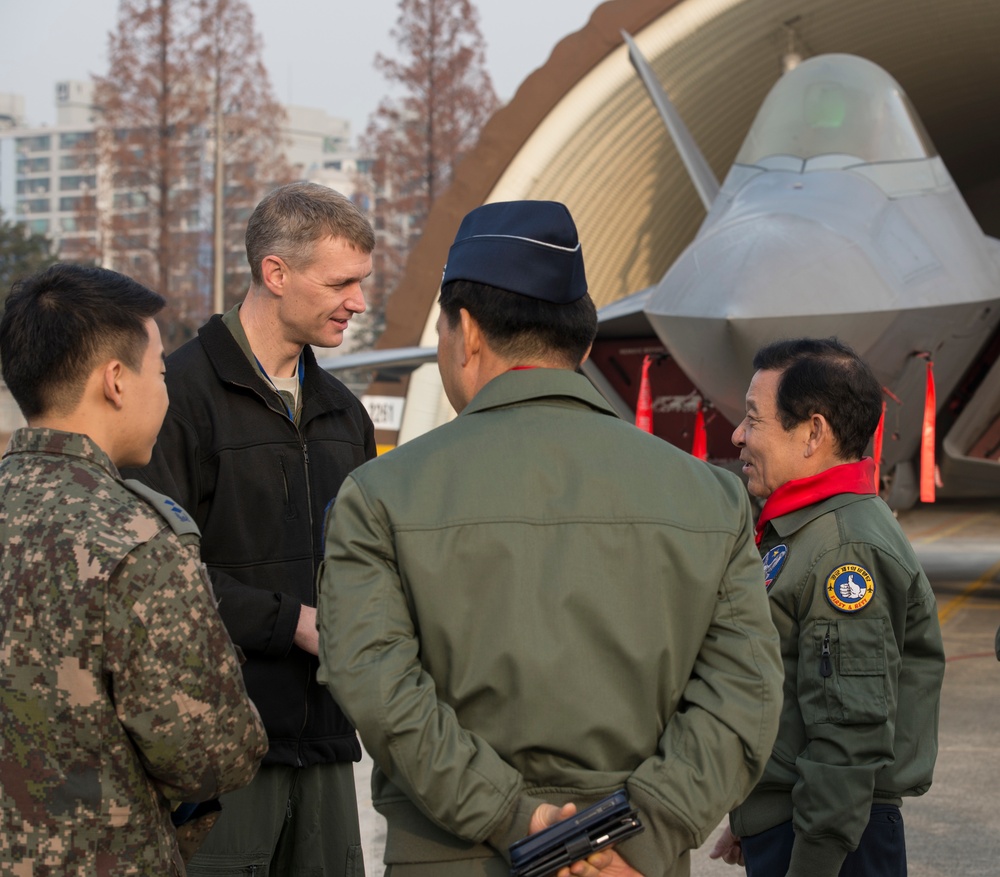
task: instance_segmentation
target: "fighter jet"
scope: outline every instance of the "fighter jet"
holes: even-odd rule
[[[938,423],[940,496],[998,496],[1000,486],[1000,242],[985,236],[965,203],[902,88],[888,73],[868,60],[848,55],[823,55],[804,61],[781,77],[765,99],[721,187],[635,42],[623,33],[632,62],[658,110],[708,212],[698,234],[658,284],[600,309],[598,340],[583,370],[624,418],[634,418],[638,366],[645,354],[655,355],[654,432],[682,446],[691,441],[691,425],[704,407],[710,460],[724,464],[737,456],[728,438],[742,417],[753,354],[763,344],[783,337],[836,336],[852,345],[871,365],[885,388],[887,411],[880,472],[887,501],[897,509],[911,506],[918,498],[917,460],[925,430],[930,375],[935,383],[931,411]],[[433,347],[350,355],[323,364],[332,369],[383,366],[397,375],[435,357]]]
[[[890,504],[905,508],[917,499],[916,459],[925,425],[925,401],[931,385],[939,425],[948,430],[939,462],[939,495],[997,495],[1000,491],[1000,468],[995,455],[1000,442],[1000,368],[995,341],[1000,320],[1000,242],[983,235],[901,87],[889,74],[868,60],[850,55],[822,55],[803,62],[780,78],[762,105],[721,188],[635,43],[625,34],[632,61],[665,122],[708,212],[695,238],[656,286],[603,310],[605,326],[644,314],[666,351],[704,398],[732,425],[741,421],[754,351],[771,340],[798,336],[840,337],[868,361],[886,390],[887,416],[881,468]]]

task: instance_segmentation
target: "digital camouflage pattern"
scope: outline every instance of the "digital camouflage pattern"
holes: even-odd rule
[[[218,614],[194,535],[177,535],[167,520],[125,486],[111,460],[86,436],[31,428],[15,431],[0,467],[0,875],[79,875],[180,875],[184,872],[169,814],[177,802],[206,800],[250,782],[266,749],[266,736],[255,708],[247,697],[235,652]]]

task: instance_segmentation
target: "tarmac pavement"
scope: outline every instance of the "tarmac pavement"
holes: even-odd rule
[[[1000,873],[1000,687],[1000,668],[994,652],[994,637],[1000,624],[1000,502],[940,503],[901,514],[899,520],[911,540],[936,594],[946,652],[947,665],[942,699],[938,757],[933,786],[925,796],[904,800],[903,813],[907,844],[909,877],[994,877]],[[356,768],[359,808],[367,874],[373,877],[383,874],[381,859],[385,836],[384,820],[372,809],[369,790],[370,760],[366,757]],[[745,870],[707,858],[717,834],[716,830],[703,847],[692,853],[691,877],[741,877]]]
[[[1000,820],[996,814],[1000,801],[1000,668],[994,652],[994,636],[1000,624],[1000,502],[940,504],[902,513],[899,518],[936,593],[947,661],[941,708],[938,758],[932,787],[923,797],[904,799],[902,810],[907,844],[909,877],[996,877],[1000,872]],[[719,831],[715,831],[703,847],[692,853],[692,877],[740,877],[746,871],[707,857]]]

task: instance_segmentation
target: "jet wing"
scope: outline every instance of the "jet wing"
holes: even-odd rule
[[[377,372],[375,380],[398,380],[407,375],[423,364],[437,361],[437,347],[416,347],[368,350],[356,353],[318,359],[319,366],[330,373],[334,373],[352,370],[371,370]]]

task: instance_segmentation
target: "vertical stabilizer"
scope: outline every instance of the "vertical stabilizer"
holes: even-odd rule
[[[629,34],[622,30],[622,35],[628,47],[630,59],[662,119],[678,151],[688,173],[707,211],[711,208],[719,192],[719,184],[708,164],[687,127],[676,110],[650,66]]]

